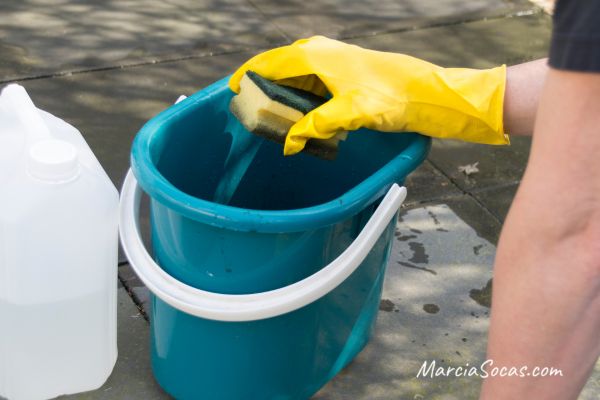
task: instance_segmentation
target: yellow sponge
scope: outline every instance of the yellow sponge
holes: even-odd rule
[[[276,142],[283,144],[287,134],[292,125],[313,109],[324,103],[326,99],[305,91],[277,84],[262,77],[252,71],[247,71],[240,81],[240,93],[232,98],[230,105],[230,110],[248,131]],[[334,159],[337,154],[338,145],[340,140],[345,140],[348,132],[340,132],[335,137],[326,140],[312,139],[308,141],[303,151],[325,159]]]

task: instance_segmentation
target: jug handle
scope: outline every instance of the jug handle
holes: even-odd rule
[[[223,294],[204,291],[182,283],[165,272],[149,255],[142,241],[139,226],[139,209],[142,192],[133,173],[129,169],[122,188],[120,203],[119,229],[122,246],[131,266],[150,291],[171,306],[194,316],[219,321],[250,321],[275,317],[301,308],[321,298],[334,289],[353,273],[364,260],[400,207],[406,196],[406,188],[393,184],[376,210],[358,236],[340,256],[314,274],[302,280],[281,288],[260,293],[246,294]]]
[[[44,121],[39,111],[36,107],[23,86],[16,84],[10,84],[3,89],[1,94],[11,108],[11,112],[15,114],[27,132],[27,137],[29,142],[44,139],[51,139],[52,135],[48,127]]]

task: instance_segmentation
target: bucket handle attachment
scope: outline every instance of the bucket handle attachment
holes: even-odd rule
[[[329,264],[312,275],[302,280],[281,288],[260,293],[246,294],[223,294],[204,291],[185,284],[166,273],[149,255],[141,239],[139,224],[139,211],[142,192],[133,173],[129,169],[121,192],[119,226],[122,246],[131,266],[147,287],[158,297],[173,307],[194,316],[212,320],[241,322],[271,318],[299,309],[321,298],[334,289],[353,273],[364,260],[400,207],[406,196],[406,188],[393,184],[384,198],[361,232],[343,253]]]

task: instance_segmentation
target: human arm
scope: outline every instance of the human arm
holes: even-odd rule
[[[511,135],[531,135],[533,131],[535,118],[543,86],[548,71],[547,58],[537,60],[508,67],[506,77],[506,86],[504,104],[504,127],[506,132]]]
[[[487,378],[483,383],[481,399],[575,399],[588,377],[600,351],[600,223],[600,74],[569,72],[549,70],[537,114],[530,158],[525,174],[503,228],[496,257],[488,356],[498,366],[554,367],[562,370],[564,377]]]

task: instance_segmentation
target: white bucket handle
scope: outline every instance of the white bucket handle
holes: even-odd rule
[[[161,269],[147,252],[142,241],[139,228],[139,209],[142,192],[131,170],[128,171],[121,193],[119,227],[122,245],[131,266],[147,287],[157,296],[170,305],[193,316],[220,321],[250,321],[275,317],[301,308],[317,300],[334,289],[353,273],[364,260],[400,207],[406,196],[406,188],[393,184],[384,198],[359,235],[340,256],[314,274],[302,280],[282,288],[255,294],[219,294],[198,289],[180,282]]]

